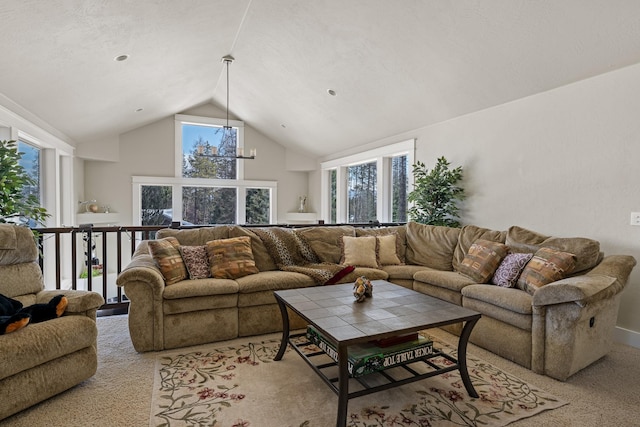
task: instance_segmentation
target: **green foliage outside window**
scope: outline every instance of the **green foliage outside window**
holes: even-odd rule
[[[37,196],[24,189],[38,185],[37,183],[19,163],[23,153],[17,151],[17,146],[15,141],[11,140],[9,141],[0,141],[0,222],[13,222],[24,223],[31,220],[43,226],[45,220],[49,215],[45,208],[41,207]]]

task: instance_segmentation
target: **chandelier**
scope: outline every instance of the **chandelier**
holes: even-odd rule
[[[218,147],[214,146],[205,151],[205,147],[201,145],[197,147],[197,154],[201,156],[213,158],[242,159],[255,159],[257,152],[255,148],[251,149],[248,155],[245,155],[244,148],[242,147],[238,147],[235,155],[231,155],[218,153]],[[235,60],[231,55],[222,56],[222,61],[226,66],[226,125],[223,126],[223,135],[222,139],[224,140],[232,134],[232,128],[229,124],[229,65]]]

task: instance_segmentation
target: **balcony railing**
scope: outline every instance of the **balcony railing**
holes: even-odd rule
[[[78,227],[34,228],[39,234],[40,252],[39,263],[42,269],[46,289],[76,289],[93,291],[101,294],[106,301],[99,311],[99,315],[104,315],[126,313],[128,308],[128,300],[120,288],[115,283],[117,276],[129,262],[138,244],[143,240],[155,239],[155,231],[168,227],[166,225],[148,226],[93,226],[89,224]],[[246,225],[246,227],[257,227],[274,226],[294,228],[314,226],[310,224],[276,224],[272,225]],[[400,225],[405,223],[384,223],[372,222],[364,224],[348,224],[357,227],[370,227]],[[206,226],[181,226],[177,223],[172,223],[171,227],[180,229],[204,227]],[[327,226],[338,226],[347,224],[315,224]]]
[[[167,226],[98,226],[84,225],[80,227],[36,228],[41,249],[39,263],[42,268],[46,289],[78,289],[98,292],[104,297],[106,302],[100,309],[101,315],[125,313],[128,307],[128,301],[121,288],[115,285],[115,278],[129,262],[138,242],[154,237],[156,231]]]

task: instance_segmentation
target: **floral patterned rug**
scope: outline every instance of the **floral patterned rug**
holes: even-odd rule
[[[273,362],[280,341],[270,336],[231,341],[224,346],[213,344],[159,353],[157,357],[150,426],[285,427],[325,427],[336,423],[337,397],[297,354],[289,349],[281,361]],[[403,386],[349,400],[347,426],[355,427],[502,426],[566,404],[553,396],[483,361],[468,355],[468,370],[480,398],[468,397],[457,370]],[[433,345],[455,355],[455,348],[437,342]]]

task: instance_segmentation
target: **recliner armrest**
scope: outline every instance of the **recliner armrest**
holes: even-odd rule
[[[66,296],[68,300],[68,305],[65,311],[65,314],[79,314],[86,315],[95,319],[95,311],[102,306],[105,302],[104,298],[98,293],[90,291],[76,290],[43,290],[36,295],[36,303],[47,303],[54,297],[61,294]]]
[[[543,286],[534,293],[532,305],[537,306],[542,306],[572,302],[582,306],[592,302],[609,298],[619,293],[625,286],[632,269],[636,265],[636,261],[632,256],[622,255],[613,255],[604,258],[602,262],[592,270],[583,275],[566,278]]]

